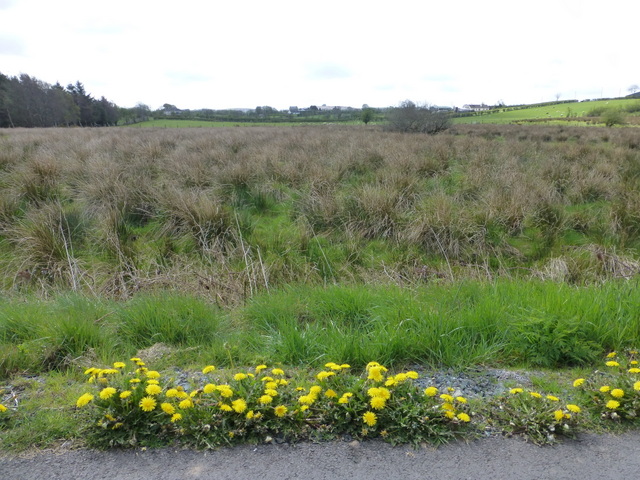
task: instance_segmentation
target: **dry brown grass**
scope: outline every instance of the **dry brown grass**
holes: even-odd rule
[[[3,131],[0,137],[0,224],[5,244],[0,269],[10,279],[20,272],[56,268],[68,287],[73,263],[81,264],[93,290],[119,293],[159,286],[211,292],[213,296],[241,298],[244,294],[284,283],[374,279],[394,276],[421,279],[421,273],[409,274],[430,261],[429,271],[466,275],[470,272],[505,272],[505,258],[515,267],[544,269],[544,262],[559,256],[564,236],[573,231],[589,237],[585,243],[632,250],[618,252],[621,257],[634,258],[640,235],[637,193],[640,187],[640,144],[635,129],[617,129],[497,125],[457,126],[445,134],[430,136],[384,132],[376,128],[325,126],[198,129],[19,129]],[[55,209],[80,215],[87,234],[72,240],[73,256],[60,249],[59,227],[47,213]],[[369,241],[388,242],[390,250],[403,252],[394,258],[364,259],[360,253]],[[513,242],[528,243],[537,253],[512,247]],[[335,248],[326,247],[327,238]]]

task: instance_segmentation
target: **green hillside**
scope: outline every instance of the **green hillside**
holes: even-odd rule
[[[466,117],[454,118],[454,124],[470,124],[481,123],[504,124],[522,122],[557,121],[583,124],[587,121],[598,121],[599,113],[591,118],[590,113],[612,109],[627,110],[626,114],[637,118],[640,112],[628,112],[633,109],[640,110],[640,102],[636,99],[616,99],[614,100],[603,100],[563,103],[550,105],[523,107],[505,107],[486,113]]]

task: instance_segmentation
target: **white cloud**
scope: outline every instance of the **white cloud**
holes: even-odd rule
[[[635,33],[640,4],[623,0],[540,0],[534,4],[501,0],[463,0],[437,3],[414,0],[387,2],[325,0],[320,2],[244,0],[240,2],[123,0],[104,2],[32,0],[0,1],[0,72],[13,76],[23,72],[50,83],[82,81],[92,94],[106,97],[125,107],[142,101],[154,108],[168,102],[183,108],[219,108],[264,105],[285,108],[290,105],[330,104],[388,106],[406,99],[453,105],[481,102],[525,103],[552,100],[558,92],[562,98],[624,95],[629,85],[640,83],[636,62]]]

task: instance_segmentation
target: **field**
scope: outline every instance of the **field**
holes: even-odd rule
[[[591,118],[587,118],[591,112],[603,111],[611,109],[619,109],[623,110],[630,107],[640,109],[640,102],[636,99],[617,99],[613,100],[602,100],[583,102],[564,103],[535,107],[518,108],[508,107],[497,111],[475,116],[463,117],[454,119],[455,124],[475,124],[479,123],[500,124],[505,124],[521,122],[554,122],[569,125],[599,124],[599,114]],[[637,110],[627,117],[629,124],[637,125]]]
[[[204,128],[227,127],[246,127],[285,126],[290,126],[299,125],[299,123],[291,122],[280,122],[276,123],[262,122],[226,122],[218,121],[196,120],[168,119],[154,119],[133,124],[128,126],[130,128]]]
[[[159,369],[188,371],[207,363],[230,369],[260,363],[285,366],[302,371],[336,360],[360,369],[374,359],[395,370],[416,364],[437,368],[469,369],[478,366],[572,370],[568,375],[580,375],[608,352],[640,345],[638,273],[640,269],[640,140],[635,129],[575,128],[564,126],[460,125],[438,136],[397,134],[374,127],[324,125],[299,127],[48,129],[7,130],[0,133],[0,374],[0,404],[16,397],[38,415],[27,421],[27,413],[19,413],[7,441],[13,445],[47,445],[59,438],[82,436],[71,408],[49,408],[54,401],[72,405],[82,390],[82,370],[139,355]],[[544,385],[561,390],[557,383],[540,380]]]
[[[5,131],[1,137],[0,204],[0,285],[5,301],[0,308],[0,372],[41,371],[61,366],[90,352],[106,360],[114,351],[127,356],[159,342],[227,362],[250,362],[257,358],[302,365],[334,356],[357,365],[367,364],[371,353],[393,365],[416,361],[450,365],[491,362],[560,365],[592,361],[600,352],[640,341],[634,316],[625,310],[616,315],[621,328],[604,334],[597,318],[576,326],[572,322],[587,315],[581,307],[553,327],[558,333],[580,328],[588,354],[572,342],[558,349],[575,351],[550,360],[505,335],[532,315],[549,328],[560,314],[537,311],[535,302],[511,311],[517,297],[538,298],[532,291],[570,285],[561,295],[578,301],[584,289],[611,282],[625,293],[640,269],[640,143],[633,129],[495,126],[459,126],[438,137],[383,132],[377,127],[309,126],[301,128],[271,127],[196,129],[65,129]],[[468,295],[507,311],[505,318],[465,310],[458,319],[452,307],[437,307],[429,291],[452,303],[462,285],[476,292]],[[448,327],[436,323],[441,316],[461,327],[449,342],[431,343],[432,333],[447,337]],[[89,331],[86,339],[69,342],[87,323],[98,322],[106,327]],[[374,340],[398,336],[393,349]],[[608,297],[593,301],[609,312],[612,300]],[[413,336],[407,339],[405,317],[415,323]],[[489,296],[499,284],[511,293]],[[421,303],[438,314],[420,312]],[[107,332],[118,332],[114,343]],[[122,313],[139,307],[139,314]],[[250,336],[260,330],[259,341]]]

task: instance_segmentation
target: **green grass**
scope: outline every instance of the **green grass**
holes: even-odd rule
[[[165,363],[197,364],[213,360],[222,365],[239,365],[262,361],[301,366],[319,366],[331,360],[361,366],[374,359],[390,366],[402,366],[417,363],[440,367],[464,367],[478,364],[538,367],[559,367],[589,365],[604,352],[640,344],[640,321],[637,316],[640,298],[636,285],[622,282],[590,287],[572,287],[549,282],[501,281],[490,283],[468,281],[409,289],[390,286],[297,286],[257,295],[244,306],[225,311],[200,299],[183,295],[139,296],[124,304],[75,296],[61,296],[48,301],[6,301],[0,307],[0,373],[5,377],[23,373],[38,374],[49,371],[65,371],[98,361],[107,364],[115,357],[127,357],[161,343],[169,356]]]
[[[595,109],[622,109],[639,102],[635,99],[618,99],[614,100],[599,100],[587,102],[579,102],[565,103],[538,107],[520,108],[504,111],[498,111],[475,116],[463,117],[453,119],[453,124],[467,124],[484,123],[505,124],[535,120],[548,120],[577,117],[575,121],[561,122],[564,125],[584,125],[590,120],[585,118],[588,113]]]

